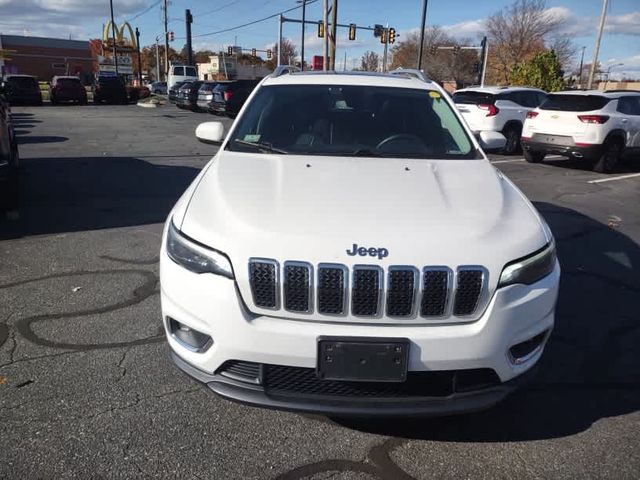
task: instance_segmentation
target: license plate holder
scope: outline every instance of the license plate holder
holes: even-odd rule
[[[409,340],[405,338],[349,337],[328,337],[324,336],[318,338],[317,347],[317,364],[316,373],[318,377],[324,380],[332,380],[362,382],[406,382],[408,365]]]

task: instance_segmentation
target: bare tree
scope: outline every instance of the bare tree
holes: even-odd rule
[[[563,22],[548,13],[545,0],[516,0],[513,4],[501,10],[487,19],[486,24],[490,39],[491,65],[501,80],[508,83],[511,70],[516,63],[529,59],[533,55],[545,49],[545,39],[557,31]]]
[[[574,64],[575,56],[577,49],[571,38],[567,36],[562,36],[558,35],[553,37],[547,41],[547,47],[555,52],[561,65],[565,70],[569,70],[572,65]]]
[[[286,65],[290,64],[292,65],[296,62],[296,58],[298,53],[292,41],[287,38],[282,38],[282,56],[281,58],[282,64]],[[272,51],[272,59],[268,60],[265,64],[268,68],[273,68],[277,65],[278,51],[278,46],[279,45],[275,44]]]
[[[380,58],[378,54],[372,51],[366,51],[361,58],[361,65],[360,69],[364,71],[377,71],[379,67],[380,62]]]

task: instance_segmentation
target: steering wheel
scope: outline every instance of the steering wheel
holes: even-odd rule
[[[419,145],[423,148],[425,148],[423,141],[418,136],[410,134],[406,134],[395,134],[388,137],[379,142],[375,148],[376,150],[380,149],[389,144],[394,142],[403,140],[412,142]]]

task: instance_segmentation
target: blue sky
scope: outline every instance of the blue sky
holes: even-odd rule
[[[296,6],[295,0],[172,0],[169,7],[170,29],[175,32],[176,39],[173,46],[179,50],[184,43],[184,10],[190,8],[194,16],[194,48],[221,49],[237,40],[238,45],[248,48],[264,48],[277,40],[277,19],[271,19],[252,26],[217,35],[196,36],[242,24]],[[62,37],[83,38],[98,37],[109,12],[107,0],[0,0],[0,32]],[[600,59],[604,65],[625,63],[611,71],[640,77],[640,0],[610,0],[606,32],[602,43]],[[510,4],[511,0],[429,0],[427,24],[441,26],[451,35],[477,41],[483,33],[482,21],[491,14]],[[422,0],[339,0],[339,22],[363,24],[388,23],[401,34],[419,27]],[[591,60],[598,19],[602,4],[601,0],[547,0],[547,6],[551,14],[566,21],[562,32],[570,35],[577,49],[576,64],[579,60],[580,47],[585,46],[585,63]],[[156,0],[114,0],[116,16],[119,20],[136,18],[130,22],[141,31],[143,45],[154,43],[155,35],[162,34],[161,3]],[[383,46],[368,32],[360,31],[355,42],[344,41],[345,31],[339,37],[337,58],[340,65],[346,50],[349,66],[358,61],[363,52],[370,49],[381,52]],[[320,53],[321,45],[310,25],[307,32],[306,56]],[[284,35],[299,45],[301,32],[299,24],[284,24]],[[307,7],[307,19],[321,19],[321,0]],[[300,18],[300,9],[285,15]]]

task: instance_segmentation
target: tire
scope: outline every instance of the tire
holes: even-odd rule
[[[528,163],[541,163],[546,155],[542,152],[539,152],[527,150],[524,150],[523,155],[525,159]]]
[[[506,155],[513,155],[517,154],[521,152],[521,146],[520,139],[522,130],[521,126],[515,124],[511,124],[504,128],[502,132],[505,137],[507,141],[503,151]]]
[[[53,106],[57,105],[57,101],[53,98],[51,98],[50,101],[51,105]]]
[[[622,148],[621,143],[617,140],[608,140],[603,147],[602,155],[594,162],[593,171],[599,173],[611,173],[620,159]]]

